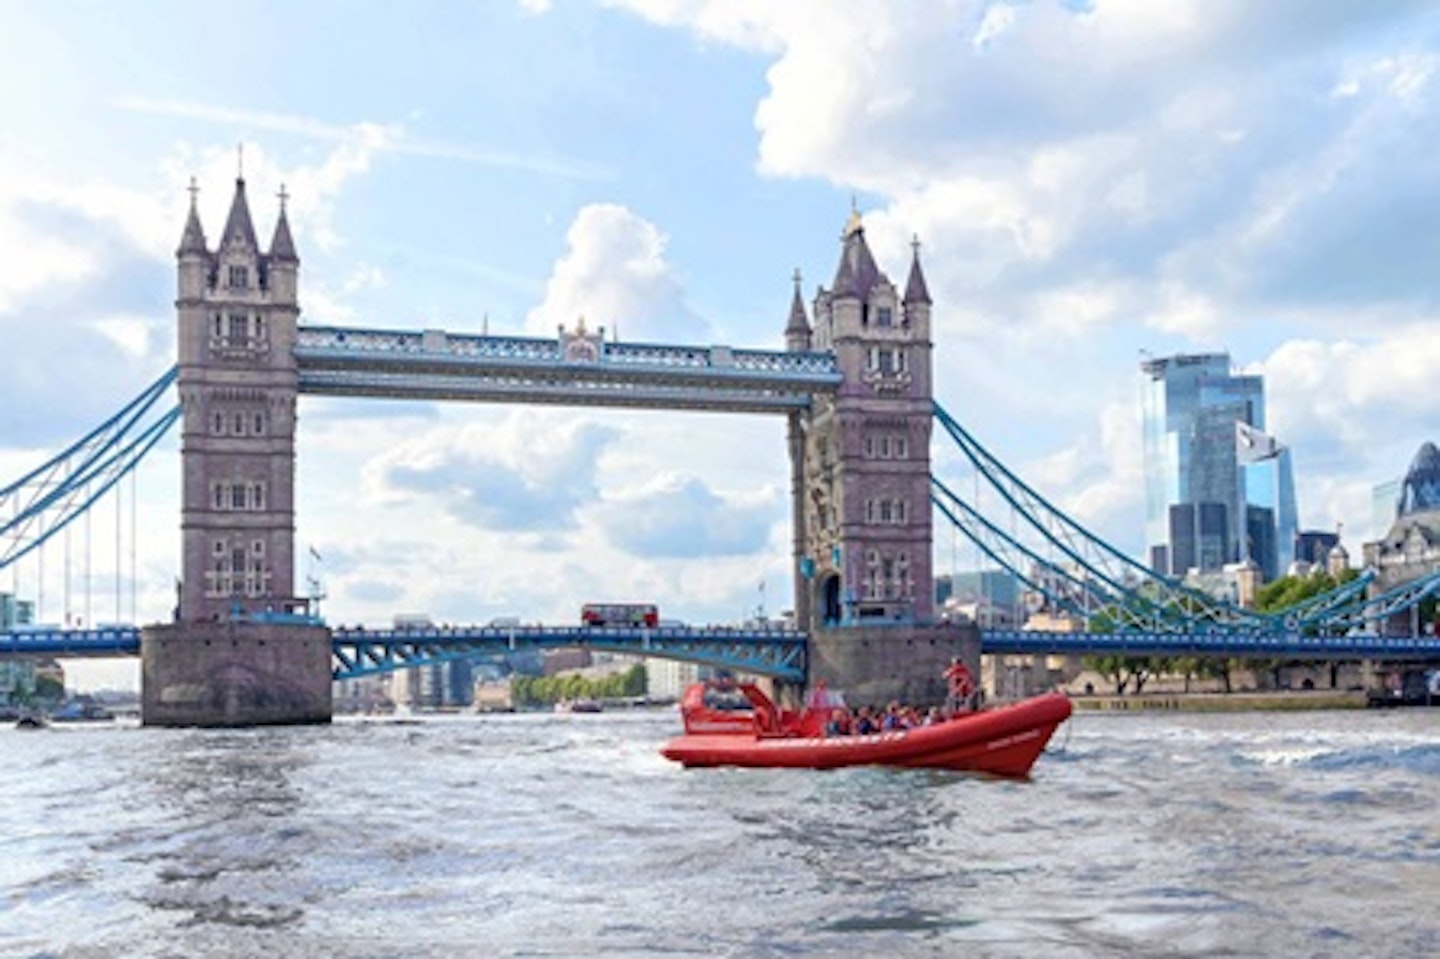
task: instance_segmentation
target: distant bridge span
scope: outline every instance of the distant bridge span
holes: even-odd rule
[[[332,629],[333,679],[342,680],[459,659],[521,651],[580,648],[693,662],[800,683],[807,678],[808,636],[798,631],[689,627],[631,628],[534,625],[521,627],[453,626],[395,629],[340,627]],[[1178,656],[1346,661],[1373,659],[1388,662],[1440,662],[1440,641],[1428,636],[1392,637],[1361,635],[1330,637],[1283,633],[1274,634],[1129,632],[1100,633],[991,630],[981,633],[984,654]],[[32,629],[0,633],[0,656],[91,658],[139,656],[141,630],[133,625],[87,629]]]

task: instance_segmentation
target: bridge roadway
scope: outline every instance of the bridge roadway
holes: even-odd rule
[[[684,660],[797,682],[805,681],[807,634],[793,631],[695,627],[636,628],[532,625],[528,626],[442,626],[395,628],[332,627],[333,675],[337,681],[456,659],[521,651],[575,648]],[[84,658],[139,656],[140,628],[132,626],[109,626],[90,629],[28,628],[0,633],[0,655]]]
[[[595,650],[689,661],[797,682],[805,679],[808,636],[794,631],[691,627],[629,628],[530,626],[445,626],[373,629],[343,626],[332,628],[335,679],[341,680],[455,659],[511,652],[582,647]],[[1364,635],[1325,637],[1296,634],[1127,632],[1111,634],[989,630],[982,633],[983,654],[1177,656],[1208,656],[1347,661],[1371,659],[1389,662],[1440,662],[1440,640],[1425,636],[1387,637]],[[37,656],[75,658],[139,656],[140,628],[123,625],[81,629],[28,627],[0,633],[0,657]]]

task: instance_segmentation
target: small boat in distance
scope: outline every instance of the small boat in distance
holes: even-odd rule
[[[753,683],[726,684],[723,698],[707,694],[707,684],[701,683],[688,688],[680,704],[686,732],[661,748],[662,755],[687,767],[813,768],[827,769],[858,765],[876,765],[957,770],[1010,777],[1026,777],[1055,731],[1071,715],[1071,704],[1067,696],[1051,692],[1014,703],[966,712],[932,724],[854,735],[825,735],[828,706],[813,705],[798,711],[780,709]],[[750,708],[736,708],[731,693],[741,695]]]
[[[20,730],[34,730],[47,728],[49,723],[46,717],[43,713],[33,712],[28,712],[21,715],[16,722],[16,728]]]

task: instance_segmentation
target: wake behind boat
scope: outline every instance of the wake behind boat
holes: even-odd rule
[[[735,766],[757,768],[777,767],[826,769],[857,765],[877,765],[958,770],[1012,777],[1026,777],[1058,726],[1072,714],[1070,699],[1054,692],[1010,704],[965,712],[932,724],[853,735],[825,735],[828,706],[813,702],[800,712],[780,709],[753,683],[730,684],[718,691],[702,683],[688,688],[680,706],[687,733],[666,744],[660,752],[667,758],[689,767]]]

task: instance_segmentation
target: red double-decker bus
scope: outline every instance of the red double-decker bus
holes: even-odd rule
[[[581,619],[583,625],[597,627],[611,626],[624,627],[657,627],[659,622],[658,609],[655,604],[613,603],[589,603],[582,606]]]

